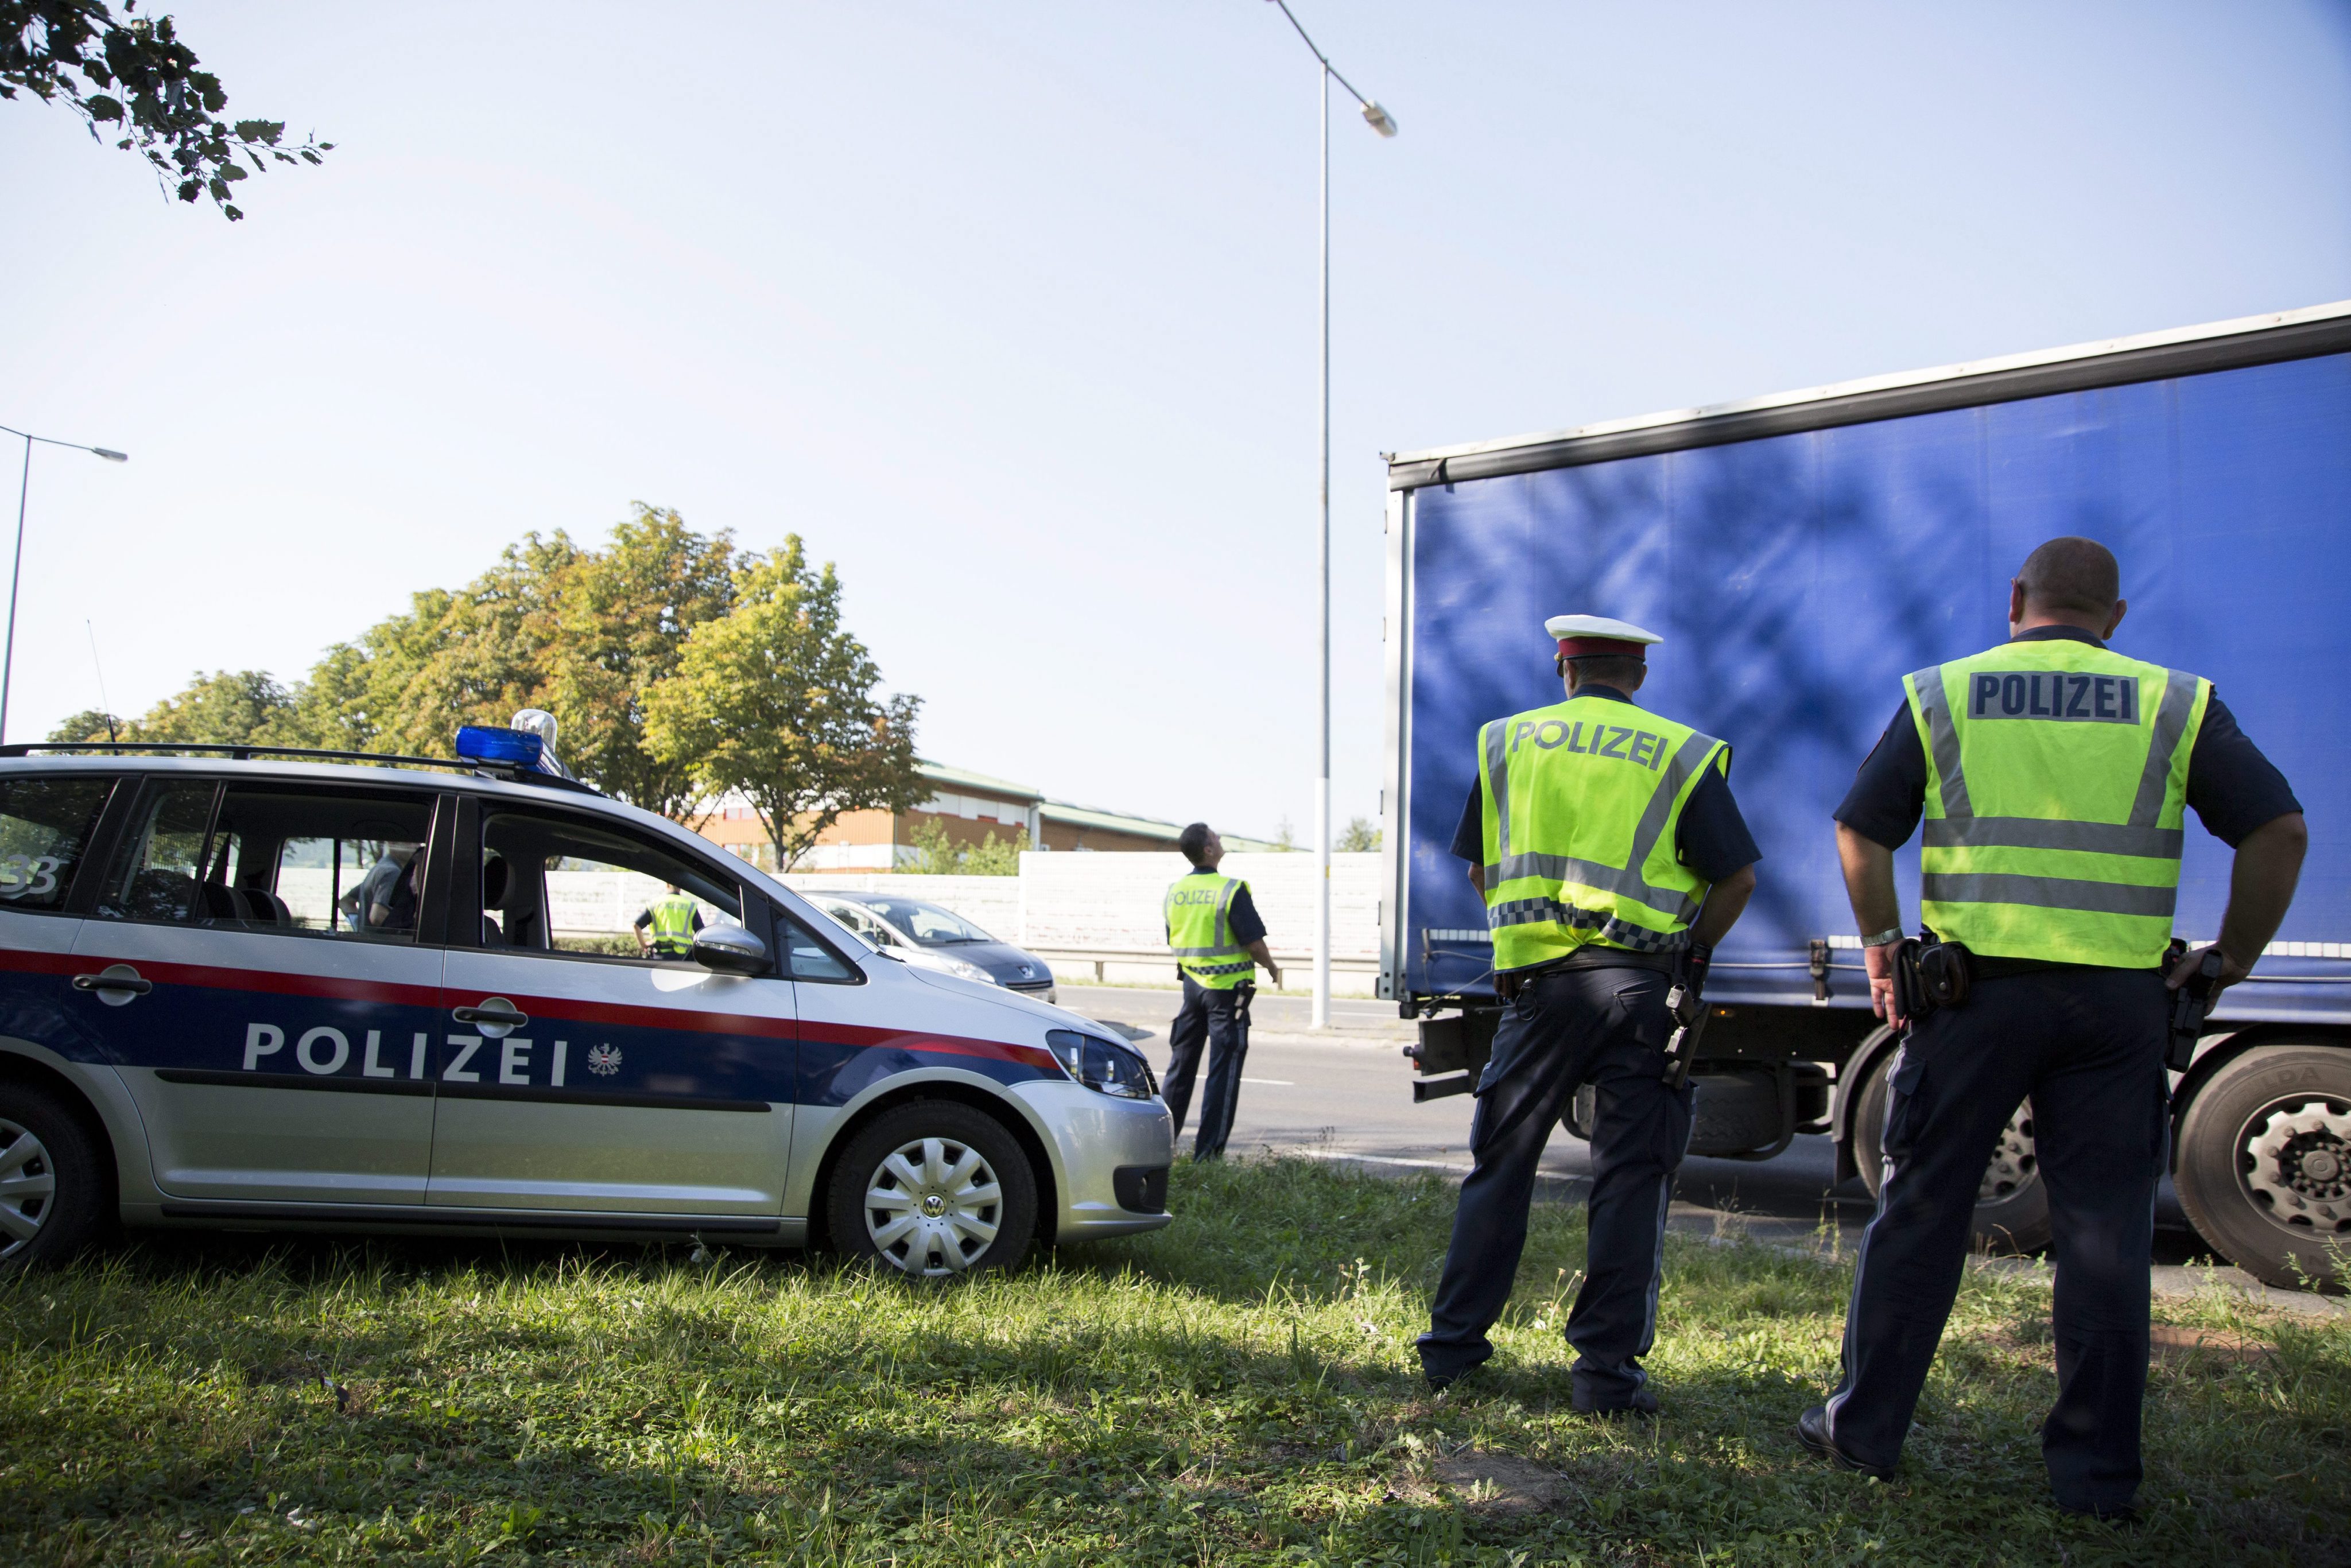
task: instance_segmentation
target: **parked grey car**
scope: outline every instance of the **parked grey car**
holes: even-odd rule
[[[893,894],[827,890],[810,894],[810,900],[872,942],[914,965],[1004,988],[1050,1003],[1058,999],[1054,976],[1045,961],[1012,944],[1000,941],[974,924],[937,904]]]

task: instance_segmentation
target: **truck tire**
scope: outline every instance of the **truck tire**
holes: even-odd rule
[[[2029,1253],[2046,1246],[2053,1236],[2047,1195],[2033,1152],[2030,1100],[2020,1104],[2002,1134],[1980,1186],[1971,1230],[1971,1246],[1995,1254]],[[1862,1086],[1855,1106],[1853,1134],[1855,1157],[1872,1197],[1877,1197],[1883,1180],[1883,1140],[1890,1072],[1898,1051],[1880,1056]]]
[[[109,1182],[98,1143],[82,1122],[57,1096],[41,1088],[18,1082],[0,1081],[0,1273],[34,1269],[62,1261],[101,1236],[109,1218]]]
[[[2196,1093],[2179,1124],[2174,1181],[2182,1208],[2200,1236],[2223,1256],[2268,1285],[2338,1293],[2346,1289],[2344,1253],[2351,1249],[2351,1051],[2317,1045],[2277,1044],[2250,1049],[2221,1065]]]
[[[893,1108],[857,1134],[833,1167],[826,1213],[833,1244],[849,1257],[873,1260],[912,1278],[940,1280],[1013,1266],[1026,1254],[1035,1232],[1037,1206],[1035,1176],[1019,1145],[996,1119],[973,1107],[950,1101],[921,1101]]]

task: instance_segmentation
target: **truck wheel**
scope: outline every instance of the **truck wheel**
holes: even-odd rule
[[[996,1120],[967,1104],[927,1100],[893,1109],[858,1134],[835,1166],[827,1206],[833,1244],[852,1257],[874,1259],[914,1278],[940,1279],[1015,1265],[1027,1251],[1036,1227],[1036,1183],[1029,1160],[1015,1139]]]
[[[1971,1245],[1996,1254],[2032,1252],[2047,1245],[2053,1236],[2046,1189],[2039,1172],[2033,1148],[2031,1102],[2022,1103],[2002,1132],[1980,1187],[1971,1236]],[[1883,1180],[1883,1139],[1890,1074],[1896,1051],[1879,1058],[1861,1089],[1855,1112],[1854,1155],[1872,1197],[1877,1197]]]
[[[97,1144],[78,1119],[54,1094],[24,1083],[0,1082],[0,1273],[40,1267],[64,1260],[99,1236],[107,1218],[107,1181]]]
[[[2346,1287],[2344,1253],[2351,1249],[2351,1051],[2320,1046],[2282,1044],[2251,1049],[2225,1062],[2198,1092],[2180,1123],[2174,1183],[2183,1209],[2200,1236],[2222,1255],[2268,1285],[2341,1292]]]

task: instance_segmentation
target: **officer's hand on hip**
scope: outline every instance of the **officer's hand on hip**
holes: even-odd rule
[[[2194,977],[2206,953],[2217,948],[2217,943],[2189,949],[2172,967],[2166,980],[2167,989],[2177,990]],[[2249,974],[2251,966],[2241,964],[2223,949],[2221,953],[2222,968],[2213,986],[2214,993],[2242,979]]]
[[[1896,944],[1888,944],[1863,948],[1874,1014],[1899,1031],[1908,1022],[1899,1012],[1893,974],[1893,965]]]

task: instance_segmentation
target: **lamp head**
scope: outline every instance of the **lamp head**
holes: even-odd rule
[[[1393,138],[1398,133],[1398,127],[1393,117],[1375,101],[1364,103],[1362,111],[1366,122],[1384,138]]]
[[[108,449],[92,447],[88,449],[97,455],[110,462],[123,463],[128,461],[128,455],[123,453]]]

